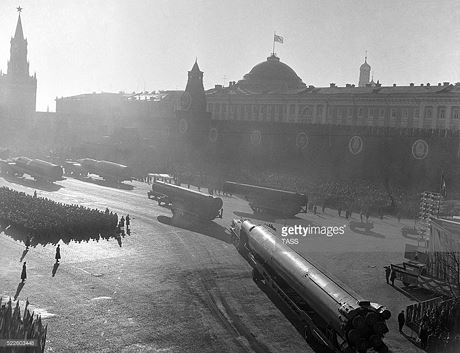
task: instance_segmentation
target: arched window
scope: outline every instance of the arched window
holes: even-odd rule
[[[312,115],[312,107],[310,106],[306,106],[302,108],[301,113],[301,118],[305,120],[311,121]]]

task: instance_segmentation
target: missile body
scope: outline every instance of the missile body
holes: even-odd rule
[[[45,180],[51,182],[62,180],[63,171],[61,167],[52,163],[37,159],[32,159],[25,157],[16,157],[8,163],[11,171],[20,175],[27,174],[31,176],[37,180]]]
[[[333,331],[339,340],[358,352],[364,352],[371,347],[382,352],[387,349],[382,340],[383,335],[389,331],[385,322],[391,315],[387,308],[363,299],[360,295],[320,268],[310,260],[303,257],[283,243],[281,239],[264,226],[257,226],[248,221],[240,221],[234,220],[232,230],[235,229],[239,239],[238,248],[249,261],[256,271],[263,272],[258,274],[260,277],[280,283],[290,292],[295,293],[295,302],[307,311],[312,310],[322,319],[318,326],[322,330]],[[338,341],[335,339],[330,342]]]
[[[152,185],[152,191],[167,196],[172,205],[171,208],[174,216],[191,216],[198,219],[209,221],[215,219],[218,215],[223,205],[222,199],[183,187],[176,185],[159,181],[154,181]]]
[[[244,184],[227,181],[224,184],[223,191],[229,193],[241,196],[247,200],[251,208],[256,212],[265,212],[283,216],[284,217],[292,217],[301,211],[302,207],[306,206],[307,199],[305,194],[301,194],[294,192],[270,188],[254,185]]]
[[[88,158],[77,160],[89,173],[96,174],[106,180],[114,180],[120,182],[127,180],[132,180],[132,174],[131,170],[128,166],[108,161],[100,161]]]

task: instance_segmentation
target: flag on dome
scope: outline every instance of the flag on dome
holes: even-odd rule
[[[276,42],[283,43],[284,39],[283,37],[278,35],[274,34],[274,41]]]

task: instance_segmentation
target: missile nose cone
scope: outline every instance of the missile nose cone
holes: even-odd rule
[[[360,331],[357,329],[351,329],[348,333],[348,340],[352,343],[356,345],[360,340],[361,336]]]
[[[378,315],[375,313],[371,312],[366,315],[365,321],[368,326],[372,327],[379,319]]]
[[[364,328],[366,323],[364,319],[361,315],[358,315],[354,317],[352,321],[353,327],[359,330],[363,329]]]

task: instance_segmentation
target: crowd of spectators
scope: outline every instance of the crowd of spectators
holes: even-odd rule
[[[27,300],[23,315],[21,318],[21,314],[18,300],[14,307],[10,297],[8,302],[3,303],[0,297],[0,339],[6,340],[10,339],[23,340],[35,340],[37,346],[31,347],[24,346],[22,347],[17,347],[3,348],[6,350],[4,351],[22,353],[20,352],[42,353],[44,352],[47,332],[47,326],[43,325],[40,316],[31,314],[28,308],[29,303]],[[2,351],[1,346],[0,351]]]
[[[460,299],[451,299],[449,300],[425,307],[420,303],[409,306],[406,311],[408,327],[418,329],[421,347],[428,352],[451,353],[460,351]]]
[[[10,189],[6,187],[0,187],[0,224],[5,228],[5,232],[15,233],[31,238],[31,245],[51,243],[56,244],[61,240],[68,244],[71,240],[83,240],[87,241],[91,239],[108,238],[117,234],[118,216],[107,209],[103,212],[78,205],[71,205],[53,201],[49,199],[30,195]]]
[[[413,217],[417,216],[419,201],[418,193],[408,194],[402,187],[383,181],[363,179],[335,180],[314,180],[304,175],[300,172],[260,169],[243,166],[233,169],[225,166],[209,172],[196,169],[185,170],[178,167],[167,171],[172,175],[178,175],[179,180],[183,183],[187,183],[202,187],[206,187],[210,190],[221,190],[225,180],[303,193],[307,194],[310,206],[327,207],[337,209],[349,210],[349,212],[359,212],[381,216],[385,214],[392,214],[399,217]]]

